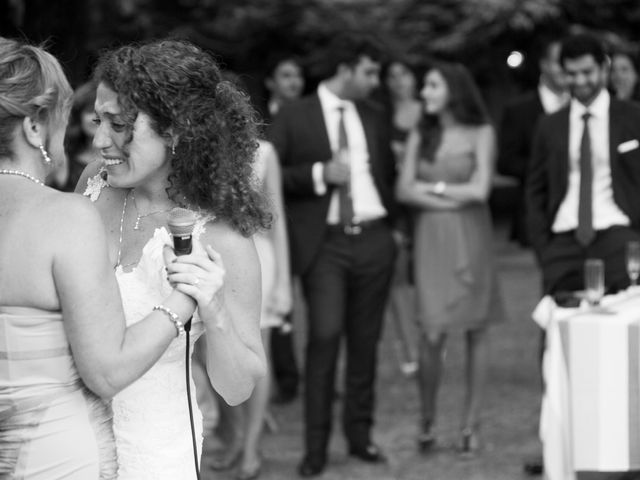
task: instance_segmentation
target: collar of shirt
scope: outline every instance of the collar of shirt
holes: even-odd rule
[[[354,105],[352,101],[342,99],[329,90],[325,83],[321,82],[318,87],[317,91],[323,110],[333,112],[337,111],[339,107],[344,107],[346,112],[346,110],[354,108]]]
[[[601,119],[608,117],[610,102],[610,95],[607,90],[603,88],[589,106],[586,106],[574,98],[571,101],[570,107],[572,119],[577,119],[582,120],[582,115],[588,111],[594,118]]]
[[[566,105],[569,99],[569,94],[565,92],[558,94],[551,90],[548,86],[541,82],[538,86],[538,94],[544,110],[547,114],[556,112],[561,108]]]

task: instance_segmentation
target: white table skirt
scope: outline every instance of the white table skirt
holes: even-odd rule
[[[557,306],[550,297],[543,298],[534,311],[533,318],[547,333],[543,369],[545,385],[540,422],[540,436],[542,441],[546,475],[549,480],[575,480],[575,471],[625,471],[640,468],[640,288],[603,298],[602,305],[615,313],[610,314],[594,313],[586,308],[562,308]]]

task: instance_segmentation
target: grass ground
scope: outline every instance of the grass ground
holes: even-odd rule
[[[540,384],[537,358],[539,331],[529,317],[539,295],[539,277],[532,254],[507,242],[505,226],[498,222],[495,232],[494,250],[497,257],[498,273],[507,312],[507,322],[494,327],[489,334],[492,348],[490,376],[486,391],[486,403],[482,419],[483,449],[472,459],[460,459],[454,448],[458,440],[462,394],[464,355],[462,336],[449,337],[443,382],[439,398],[439,419],[435,430],[439,446],[427,456],[418,453],[415,446],[418,421],[418,398],[414,381],[403,376],[399,370],[395,331],[387,323],[380,346],[380,365],[377,387],[377,405],[374,438],[387,454],[390,462],[382,466],[371,466],[348,456],[337,420],[335,425],[327,468],[318,480],[517,480],[527,478],[522,470],[523,461],[538,453],[537,427],[540,399]],[[299,399],[290,405],[270,407],[279,427],[278,432],[264,434],[262,480],[297,479],[296,467],[303,453],[301,403]],[[225,480],[233,478],[232,472],[204,471],[203,480]],[[305,327],[302,320],[297,331],[297,349],[301,353]]]

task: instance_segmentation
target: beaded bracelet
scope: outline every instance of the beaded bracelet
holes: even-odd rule
[[[173,323],[177,331],[178,337],[185,335],[185,330],[184,325],[180,319],[178,315],[168,308],[162,305],[157,305],[153,307],[153,311],[161,311],[166,314]]]

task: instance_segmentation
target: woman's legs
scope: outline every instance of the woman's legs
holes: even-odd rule
[[[410,255],[407,245],[398,249],[394,274],[388,304],[388,315],[397,335],[396,345],[400,363],[400,368],[403,374],[408,377],[415,375],[418,368],[415,350],[414,334],[415,330],[414,326],[416,317],[416,305],[414,288],[410,281]]]
[[[466,365],[465,392],[464,407],[462,421],[462,431],[470,434],[475,432],[479,426],[479,414],[484,396],[484,391],[487,379],[489,363],[489,348],[485,329],[470,330],[466,334]]]
[[[243,451],[242,459],[239,468],[241,478],[242,472],[249,473],[253,472],[260,467],[259,445],[266,417],[267,408],[269,400],[269,393],[271,382],[271,369],[269,365],[269,373],[258,381],[251,396],[243,405],[245,411],[245,415],[244,430],[245,428]],[[262,330],[262,340],[265,347],[266,358],[270,360],[269,344],[270,328]]]
[[[416,356],[412,342],[413,335],[412,324],[415,319],[415,303],[413,300],[413,293],[411,285],[406,283],[396,283],[392,288],[390,295],[389,306],[389,312],[390,320],[393,325],[397,335],[397,347],[401,363],[400,367],[402,372],[405,376],[412,376],[416,373],[417,365]]]
[[[420,338],[418,379],[418,384],[421,403],[422,426],[422,435],[425,439],[431,435],[431,431],[435,418],[437,395],[440,384],[442,369],[442,358],[446,335],[442,333],[423,333]]]

